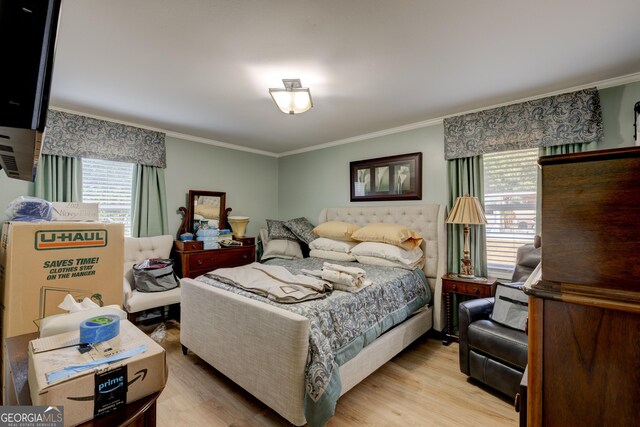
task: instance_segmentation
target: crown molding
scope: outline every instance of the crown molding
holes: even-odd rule
[[[534,96],[479,108],[423,121],[408,124],[383,130],[347,138],[328,142],[300,149],[279,153],[245,147],[238,145],[215,140],[142,125],[102,116],[94,115],[54,106],[50,106],[51,109],[117,123],[164,133],[168,136],[189,141],[271,157],[279,158],[328,148],[380,137],[441,124],[445,118],[472,113],[513,104],[593,87],[604,89],[640,81],[640,72],[622,76],[554,91]]]

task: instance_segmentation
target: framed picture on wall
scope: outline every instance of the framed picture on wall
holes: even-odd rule
[[[350,162],[350,193],[352,202],[363,201],[415,200],[422,200],[421,188],[422,178],[421,170],[422,162],[422,152],[414,153]]]

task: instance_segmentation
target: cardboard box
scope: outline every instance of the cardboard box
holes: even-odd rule
[[[28,377],[32,404],[46,406],[64,406],[64,426],[76,425],[89,420],[97,416],[122,409],[124,405],[164,389],[167,378],[166,354],[163,348],[127,320],[122,320],[120,324],[120,332],[118,336],[108,341],[94,345],[94,349],[83,354],[78,349],[77,345],[79,338],[79,330],[32,341],[29,346]],[[58,371],[66,367],[79,365],[126,351],[138,348],[143,345],[147,347],[145,352],[108,365],[103,364],[48,383],[46,374]]]
[[[2,338],[38,331],[36,320],[50,315],[65,312],[57,307],[68,292],[80,300],[87,296],[95,301],[100,299],[104,305],[115,304],[122,307],[123,298],[124,224],[83,223],[71,222],[8,222],[3,225],[0,247],[0,272],[2,287],[0,294],[2,311]]]
[[[59,202],[52,202],[52,221],[99,221],[99,214],[98,203]]]

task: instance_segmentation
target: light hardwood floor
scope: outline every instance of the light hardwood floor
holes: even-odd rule
[[[327,427],[355,426],[517,426],[517,416],[511,401],[469,380],[458,369],[458,345],[454,343],[445,348],[438,339],[422,337],[339,399],[335,416],[328,422]],[[157,422],[159,427],[184,426],[291,426],[287,421],[193,354],[183,355],[179,340],[179,324],[168,322],[166,338],[161,344],[166,349],[169,368],[168,382],[158,401]],[[154,327],[142,329],[151,331]]]

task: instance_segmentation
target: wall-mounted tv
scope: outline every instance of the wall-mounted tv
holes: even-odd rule
[[[34,179],[40,152],[40,143],[45,127],[53,68],[55,44],[61,0],[0,0],[0,87],[0,164],[9,177],[28,180]]]

